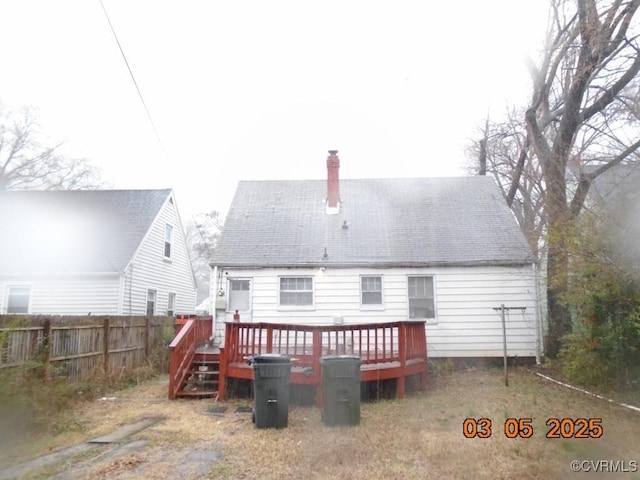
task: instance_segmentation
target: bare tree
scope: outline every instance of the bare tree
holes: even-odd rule
[[[485,133],[489,169],[502,185],[506,200],[512,208],[532,245],[544,234],[547,255],[549,324],[546,351],[549,356],[555,356],[560,349],[562,336],[571,330],[570,315],[560,300],[568,285],[569,260],[566,239],[582,209],[594,180],[607,171],[623,163],[638,161],[638,151],[640,147],[639,106],[640,28],[636,16],[640,0],[551,0],[551,4],[546,44],[538,61],[529,60],[528,65],[533,83],[532,101],[522,115],[512,112],[509,121],[490,127]]]
[[[198,286],[198,302],[202,301],[209,295],[210,275],[211,274],[209,265],[212,254],[222,229],[222,221],[220,212],[213,210],[209,212],[196,214],[190,220],[186,222],[186,238],[191,258],[192,265]]]
[[[51,147],[42,145],[40,139],[42,135],[39,124],[31,109],[23,108],[20,112],[15,113],[0,104],[0,191],[7,190],[32,189],[88,189],[97,188],[102,185],[98,170],[83,159],[70,159],[59,153],[60,144]]]

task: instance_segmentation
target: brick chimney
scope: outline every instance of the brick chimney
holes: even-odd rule
[[[329,150],[329,155],[327,159],[327,214],[335,214],[339,213],[340,206],[339,179],[339,169],[340,163],[337,150]]]

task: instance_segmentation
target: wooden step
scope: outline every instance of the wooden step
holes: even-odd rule
[[[199,362],[192,362],[192,368],[195,367],[207,367],[208,371],[219,371],[219,363]]]
[[[190,370],[186,373],[189,375],[219,375],[219,371],[215,370]]]
[[[184,384],[185,386],[204,385],[214,385],[219,383],[218,379],[213,380],[191,379],[187,379]]]
[[[177,397],[200,398],[208,398],[217,396],[218,394],[217,390],[213,390],[211,391],[181,391],[177,393]]]

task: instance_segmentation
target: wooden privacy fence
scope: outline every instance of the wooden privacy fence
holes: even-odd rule
[[[21,366],[31,362],[43,363],[46,374],[64,377],[74,380],[80,380],[94,375],[96,371],[112,374],[142,366],[147,361],[155,347],[161,346],[166,339],[173,335],[173,317],[116,317],[0,316],[0,369]]]

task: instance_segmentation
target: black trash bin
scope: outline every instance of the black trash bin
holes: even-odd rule
[[[343,355],[339,356],[326,356],[321,358],[323,407],[322,418],[325,425],[329,426],[356,425],[360,424],[360,371],[361,359],[357,356]]]
[[[273,354],[257,355],[251,359],[254,375],[254,397],[255,404],[253,418],[257,428],[286,428],[288,424],[289,389],[290,381],[291,360],[287,355]]]

